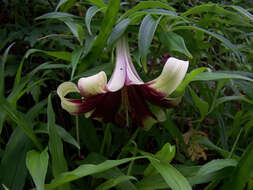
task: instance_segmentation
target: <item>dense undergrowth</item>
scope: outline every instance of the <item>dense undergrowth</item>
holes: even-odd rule
[[[253,18],[253,2],[240,0],[211,2],[191,0],[158,1],[82,0],[2,0],[0,4],[0,126],[0,189],[20,190],[24,189],[95,190],[115,189],[120,190],[155,190],[162,189],[185,190],[218,190],[253,190],[253,144],[252,140],[253,130]],[[175,57],[182,60],[189,60],[189,67],[184,80],[171,96],[182,96],[181,102],[177,106],[165,110],[165,119],[154,124],[149,131],[128,117],[128,110],[122,109],[123,122],[102,123],[96,120],[79,115],[71,115],[61,107],[61,101],[56,92],[58,86],[65,81],[77,82],[80,77],[88,77],[103,71],[110,77],[114,68],[116,44],[123,35],[128,39],[131,57],[138,73],[145,82],[152,80],[158,76],[169,57]],[[68,96],[79,98],[77,93]],[[110,110],[105,107],[105,114]],[[143,116],[139,114],[136,119]]]

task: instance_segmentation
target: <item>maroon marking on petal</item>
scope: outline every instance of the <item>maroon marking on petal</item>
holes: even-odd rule
[[[114,92],[109,92],[104,94],[100,94],[101,98],[102,99],[98,102],[97,102],[95,111],[92,113],[91,117],[94,118],[102,118],[103,122],[107,123],[108,122],[114,122],[116,117],[117,112],[119,109],[121,102],[121,91],[118,91]],[[90,97],[86,100],[89,101]]]
[[[72,103],[77,104],[78,108],[79,109],[75,112],[71,114],[81,114],[86,113],[90,111],[91,111],[96,108],[97,104],[98,104],[102,101],[102,97],[101,95],[97,95],[97,96],[90,97],[84,100],[80,99],[68,99],[66,100]]]
[[[130,114],[130,118],[131,116],[132,120],[136,121],[139,126],[143,127],[143,120],[148,117],[152,117],[155,119],[157,119],[155,115],[153,114],[149,108],[149,107],[145,101],[145,100],[142,94],[138,89],[140,85],[134,85],[130,86],[127,86],[127,91],[130,108],[129,107]]]
[[[167,108],[174,107],[172,103],[167,99],[166,100],[166,95],[158,91],[153,88],[152,88],[147,84],[143,84],[145,85],[135,85],[137,86],[136,88],[138,92],[138,93],[142,94],[143,97],[152,104],[163,108]]]

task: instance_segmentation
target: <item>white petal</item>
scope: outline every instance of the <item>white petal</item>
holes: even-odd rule
[[[97,74],[89,77],[80,78],[78,82],[78,88],[83,97],[88,97],[93,95],[102,94],[100,93],[105,93],[106,83],[107,83],[107,79],[106,75],[104,71],[102,71]]]
[[[72,100],[64,97],[69,93],[74,92],[78,92],[79,94],[79,91],[77,87],[74,83],[70,82],[63,82],[57,89],[57,93],[61,100],[61,104],[62,108],[69,112],[73,114],[78,112],[81,105],[81,100],[78,104],[78,102],[72,102]]]
[[[124,40],[125,46],[125,53],[124,57],[125,56],[127,72],[126,80],[126,85],[139,84],[144,84],[144,83],[137,73],[135,68],[132,62],[131,55],[130,57],[129,47],[127,42],[125,38],[122,40]]]
[[[114,92],[117,91],[123,87],[125,82],[126,76],[126,70],[124,56],[122,52],[121,52],[119,48],[117,48],[117,52],[116,61],[115,67],[112,75],[107,85],[107,89],[110,91]]]
[[[149,82],[150,86],[151,87],[163,93],[167,96],[171,94],[179,85],[182,81],[185,76],[189,65],[189,61],[186,61],[180,60],[172,57],[167,60],[167,61],[160,76],[153,80],[154,81]]]

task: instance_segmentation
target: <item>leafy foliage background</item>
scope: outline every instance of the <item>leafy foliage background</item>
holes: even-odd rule
[[[59,0],[29,0],[0,1],[0,60],[0,180],[2,189],[18,190],[35,188],[40,190],[45,189],[137,189],[144,190],[167,189],[223,189],[253,189],[252,173],[253,169],[253,145],[252,141],[253,111],[252,63],[253,59],[253,2],[240,0],[228,1],[188,1],[184,0],[166,1],[145,1]],[[185,83],[184,96],[180,105],[175,109],[167,110],[167,121],[157,124],[149,131],[141,131],[134,123],[128,128],[111,124],[104,125],[96,121],[86,119],[82,116],[71,116],[62,109],[55,91],[61,82],[71,80],[76,82],[78,78],[92,75],[104,69],[109,77],[113,69],[115,43],[123,34],[128,36],[133,60],[138,72],[146,82],[154,78],[160,73],[168,57],[173,56],[190,61],[189,75]]]

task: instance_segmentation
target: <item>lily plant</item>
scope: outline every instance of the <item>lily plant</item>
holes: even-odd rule
[[[146,130],[150,129],[151,126],[158,121],[161,121],[165,119],[165,115],[162,109],[173,107],[180,102],[181,97],[169,97],[172,93],[177,88],[184,78],[188,68],[189,62],[170,57],[165,64],[160,76],[153,80],[145,83],[138,75],[131,59],[127,38],[123,37],[116,43],[116,61],[114,70],[108,84],[107,81],[107,77],[104,71],[89,77],[80,78],[77,85],[71,82],[64,82],[58,87],[57,92],[61,100],[62,109],[63,108],[71,114],[84,114],[88,118],[94,118],[106,123],[109,122],[129,124],[129,118],[139,126]],[[66,98],[66,94],[77,92],[81,94],[82,98],[80,99],[74,99]]]

